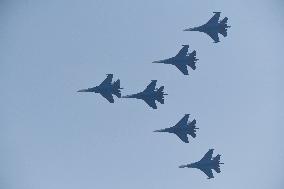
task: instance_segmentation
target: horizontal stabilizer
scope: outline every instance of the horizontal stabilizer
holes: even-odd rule
[[[117,90],[112,93],[119,98],[121,98],[121,91],[119,90]]]
[[[196,137],[196,135],[195,131],[189,134],[194,138]]]
[[[121,93],[120,89],[122,89],[120,86],[120,80],[119,79],[113,83],[113,87],[114,91],[113,89],[113,94],[117,96],[119,98],[121,98]]]
[[[191,130],[190,134],[194,139],[196,136],[196,130],[200,128],[197,128],[196,125],[196,120],[194,119],[193,121],[189,123],[189,125],[192,129],[192,132]]]
[[[164,87],[165,86],[161,86],[157,91],[159,93],[163,93]]]
[[[119,79],[113,83],[113,87],[117,89],[124,89],[120,87],[120,79]]]
[[[157,96],[157,101],[161,103],[162,104],[164,104],[164,95],[168,95],[166,94],[165,94],[163,90],[164,90],[164,86],[162,86],[157,90],[158,98]]]
[[[194,119],[190,124],[194,126],[196,125],[196,120]]]
[[[194,71],[196,68],[196,63],[198,60],[196,57],[196,51],[194,50],[193,52],[189,54],[190,58],[190,62],[188,63],[188,67],[189,65]]]
[[[214,167],[214,170],[218,173],[219,173],[221,172],[219,164],[218,166]]]
[[[227,29],[225,28],[220,31],[218,32],[225,37],[227,36]]]
[[[217,156],[213,158],[213,161],[215,161],[216,165],[214,168],[214,170],[218,173],[222,172],[221,171],[220,168],[220,164],[224,164],[222,163],[220,163],[220,159],[221,155],[218,154]]]
[[[224,19],[220,21],[220,23],[225,25],[226,23],[227,25],[228,18],[226,16]]]
[[[217,156],[213,158],[213,160],[218,162],[219,163],[220,163],[220,159],[221,155],[218,154]]]

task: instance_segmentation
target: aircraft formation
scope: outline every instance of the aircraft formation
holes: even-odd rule
[[[160,104],[164,104],[164,96],[169,95],[164,92],[164,85],[156,88],[157,80],[152,80],[143,91],[133,94],[122,96],[121,93],[120,78],[113,83],[113,74],[107,74],[106,79],[102,83],[97,86],[90,88],[78,90],[77,92],[88,92],[99,93],[103,97],[110,103],[114,103],[114,95],[118,98],[130,98],[141,99],[149,106],[153,109],[157,109],[156,101],[160,103]],[[155,61],[151,62],[154,63],[168,64],[176,66],[180,72],[184,75],[189,75],[188,70],[189,66],[192,70],[196,70],[196,63],[198,60],[196,57],[196,51],[188,52],[189,45],[184,45],[179,51],[176,56],[167,59]],[[227,28],[232,27],[227,25],[228,18],[226,17],[219,22],[221,12],[213,12],[214,14],[207,23],[200,26],[186,29],[182,31],[197,31],[205,33],[211,37],[215,43],[220,42],[218,34],[220,34],[227,38]],[[177,124],[171,127],[166,128],[157,130],[153,132],[162,133],[171,133],[176,135],[181,141],[185,143],[189,143],[188,135],[196,139],[196,132],[199,128],[196,127],[196,119],[189,121],[189,114],[185,114]],[[224,163],[220,163],[220,159],[221,155],[219,154],[215,157],[213,157],[213,153],[214,149],[209,149],[207,153],[203,156],[201,160],[196,162],[184,165],[180,165],[179,168],[196,168],[205,173],[208,179],[214,178],[212,170],[213,170],[217,173],[221,173],[220,165]]]

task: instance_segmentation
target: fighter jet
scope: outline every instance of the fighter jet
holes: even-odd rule
[[[162,104],[164,104],[164,95],[168,95],[163,92],[164,88],[164,86],[162,86],[159,88],[155,88],[156,86],[157,80],[152,80],[150,84],[147,86],[145,90],[136,94],[134,94],[121,97],[124,98],[132,98],[141,99],[145,101],[148,105],[154,109],[157,109],[157,104],[156,106],[155,100],[156,100]]]
[[[199,129],[194,125],[196,125],[196,121],[195,118],[192,122],[188,122],[188,119],[190,114],[185,114],[185,115],[176,125],[172,127],[159,130],[153,131],[156,132],[164,132],[173,133],[177,135],[183,142],[188,143],[189,143],[187,135],[189,134],[190,135],[194,138],[196,137],[196,129]]]
[[[152,63],[157,63],[170,64],[176,66],[184,75],[188,75],[188,73],[187,66],[191,67],[194,71],[196,69],[196,65],[195,64],[198,59],[196,59],[196,51],[194,50],[193,52],[189,53],[188,52],[189,45],[183,45],[182,49],[181,49],[175,57],[172,57],[168,59],[163,60],[155,61]]]
[[[107,78],[99,85],[93,88],[83,89],[76,92],[92,92],[101,94],[103,97],[107,99],[110,103],[114,103],[114,101],[113,94],[117,96],[119,98],[121,98],[121,93],[120,89],[124,89],[120,87],[120,81],[119,79],[116,81],[112,83],[113,75],[114,74],[107,74]]]
[[[220,159],[221,155],[218,154],[216,157],[212,158],[213,152],[214,149],[209,149],[209,150],[200,161],[193,163],[185,165],[182,165],[178,167],[181,168],[186,168],[184,167],[192,168],[196,168],[200,170],[205,173],[208,177],[208,179],[214,178],[212,170],[213,169],[218,173],[222,172],[221,171],[220,168],[220,164],[224,164],[225,163],[220,163]]]
[[[228,28],[232,27],[227,25],[228,18],[226,17],[222,20],[219,23],[219,20],[221,12],[213,12],[214,14],[214,16],[205,24],[201,26],[187,29],[183,30],[186,31],[196,31],[203,32],[210,36],[214,41],[214,43],[216,43],[220,42],[218,34],[219,33],[223,35],[225,38],[227,35],[227,28]]]

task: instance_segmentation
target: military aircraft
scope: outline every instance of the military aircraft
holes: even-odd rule
[[[205,24],[201,26],[192,28],[185,29],[184,31],[196,31],[203,32],[210,36],[214,41],[214,43],[216,43],[220,42],[218,34],[218,33],[222,34],[225,38],[227,35],[227,28],[228,28],[232,27],[227,25],[228,18],[226,16],[224,19],[219,22],[219,20],[221,12],[213,12],[214,14],[214,16]]]
[[[196,69],[196,65],[195,64],[198,59],[196,59],[196,51],[194,50],[193,52],[189,53],[188,52],[189,45],[183,45],[182,49],[181,49],[175,57],[172,57],[168,59],[151,62],[153,63],[157,63],[170,64],[176,66],[184,75],[188,75],[187,65],[188,66],[189,66],[194,70]]]
[[[192,168],[196,168],[200,170],[205,173],[208,177],[208,179],[214,178],[212,170],[213,169],[218,173],[222,172],[221,171],[220,168],[220,164],[224,164],[225,163],[220,163],[220,159],[221,155],[218,154],[217,156],[212,158],[213,152],[214,149],[209,149],[209,150],[200,161],[193,163],[185,165],[182,165],[178,167],[181,168],[186,168],[184,167]]]
[[[124,98],[132,98],[141,99],[145,101],[148,105],[154,109],[157,109],[157,104],[156,106],[155,100],[156,100],[162,104],[164,104],[164,95],[168,95],[163,92],[164,88],[164,86],[159,87],[161,88],[156,88],[156,86],[157,80],[152,80],[150,84],[147,86],[145,90],[136,94],[134,94],[121,97]]]
[[[119,79],[116,81],[112,83],[113,75],[114,74],[107,74],[107,78],[99,85],[93,88],[83,89],[76,92],[92,92],[101,94],[103,97],[107,99],[110,103],[114,103],[114,101],[113,94],[117,96],[119,98],[121,98],[121,93],[120,89],[124,89],[120,87],[120,81]]]
[[[188,143],[189,143],[187,135],[189,134],[190,135],[194,138],[196,137],[196,129],[199,129],[194,125],[196,125],[196,121],[195,118],[192,122],[188,122],[189,116],[191,114],[185,114],[184,116],[176,125],[172,127],[159,130],[153,131],[156,132],[164,132],[173,133],[177,135],[183,142]]]

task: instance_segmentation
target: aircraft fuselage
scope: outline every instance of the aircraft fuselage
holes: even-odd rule
[[[186,56],[181,58],[174,57],[167,59],[154,62],[157,63],[161,63],[175,65],[180,64],[187,65],[189,64],[191,60],[190,56]]]
[[[226,29],[227,28],[228,28],[230,27],[224,24],[218,23],[219,24],[215,25],[209,24],[211,25],[206,24],[198,27],[193,28],[189,31],[196,31],[203,32],[205,33],[209,31],[213,32],[217,32],[219,33]]]
[[[79,90],[78,92],[87,92],[102,93],[111,93],[111,95],[114,91],[114,89],[112,85],[109,85],[105,86],[98,86],[91,88]]]

